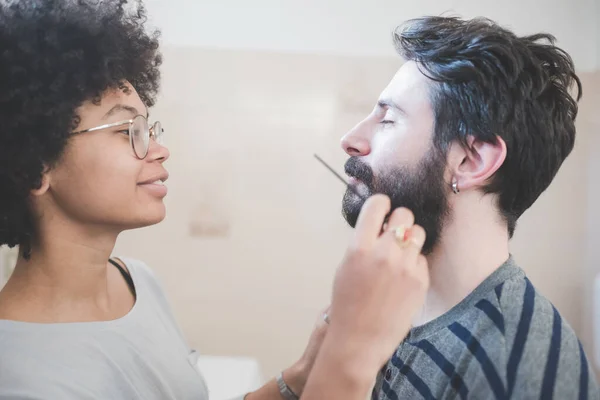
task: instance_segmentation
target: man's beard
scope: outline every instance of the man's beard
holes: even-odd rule
[[[342,209],[344,217],[351,227],[355,227],[359,215],[366,198],[377,193],[385,194],[391,199],[392,211],[397,208],[405,207],[412,211],[415,217],[415,223],[423,227],[427,236],[422,251],[425,255],[430,253],[438,242],[444,223],[449,216],[449,208],[447,199],[448,191],[444,178],[445,162],[438,152],[432,149],[430,153],[422,159],[416,167],[397,167],[375,176],[371,168],[357,157],[351,157],[344,166],[347,174],[361,181],[367,188],[369,192],[365,193],[359,187],[355,187],[364,199],[362,199],[352,190],[348,188],[344,196]]]

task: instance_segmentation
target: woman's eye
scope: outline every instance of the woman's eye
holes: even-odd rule
[[[125,130],[119,130],[118,133],[123,133],[121,134],[129,135],[129,130],[127,129]]]
[[[384,120],[379,123],[383,124],[393,124],[394,121],[388,120]]]

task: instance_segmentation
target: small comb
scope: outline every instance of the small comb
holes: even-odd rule
[[[320,157],[316,154],[313,156],[331,172],[350,190],[361,199],[366,200],[363,196],[359,194],[355,188],[347,183],[346,180],[331,167]]]

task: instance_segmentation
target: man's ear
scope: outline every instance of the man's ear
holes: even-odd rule
[[[490,143],[479,140],[472,136],[467,137],[467,147],[457,142],[453,143],[450,150],[450,154],[448,159],[451,164],[452,172],[451,180],[455,182],[459,190],[467,190],[484,186],[489,178],[500,168],[506,157],[506,145],[504,141],[501,137],[497,136],[495,142]]]

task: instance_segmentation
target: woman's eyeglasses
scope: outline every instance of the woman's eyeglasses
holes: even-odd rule
[[[159,121],[154,122],[150,127],[146,117],[142,115],[137,115],[132,119],[120,121],[91,128],[75,132],[72,134],[77,134],[96,131],[120,126],[124,125],[128,125],[128,132],[130,143],[136,157],[140,159],[144,159],[148,153],[150,141],[151,138],[155,140],[157,144],[163,144],[163,139],[164,131]]]

